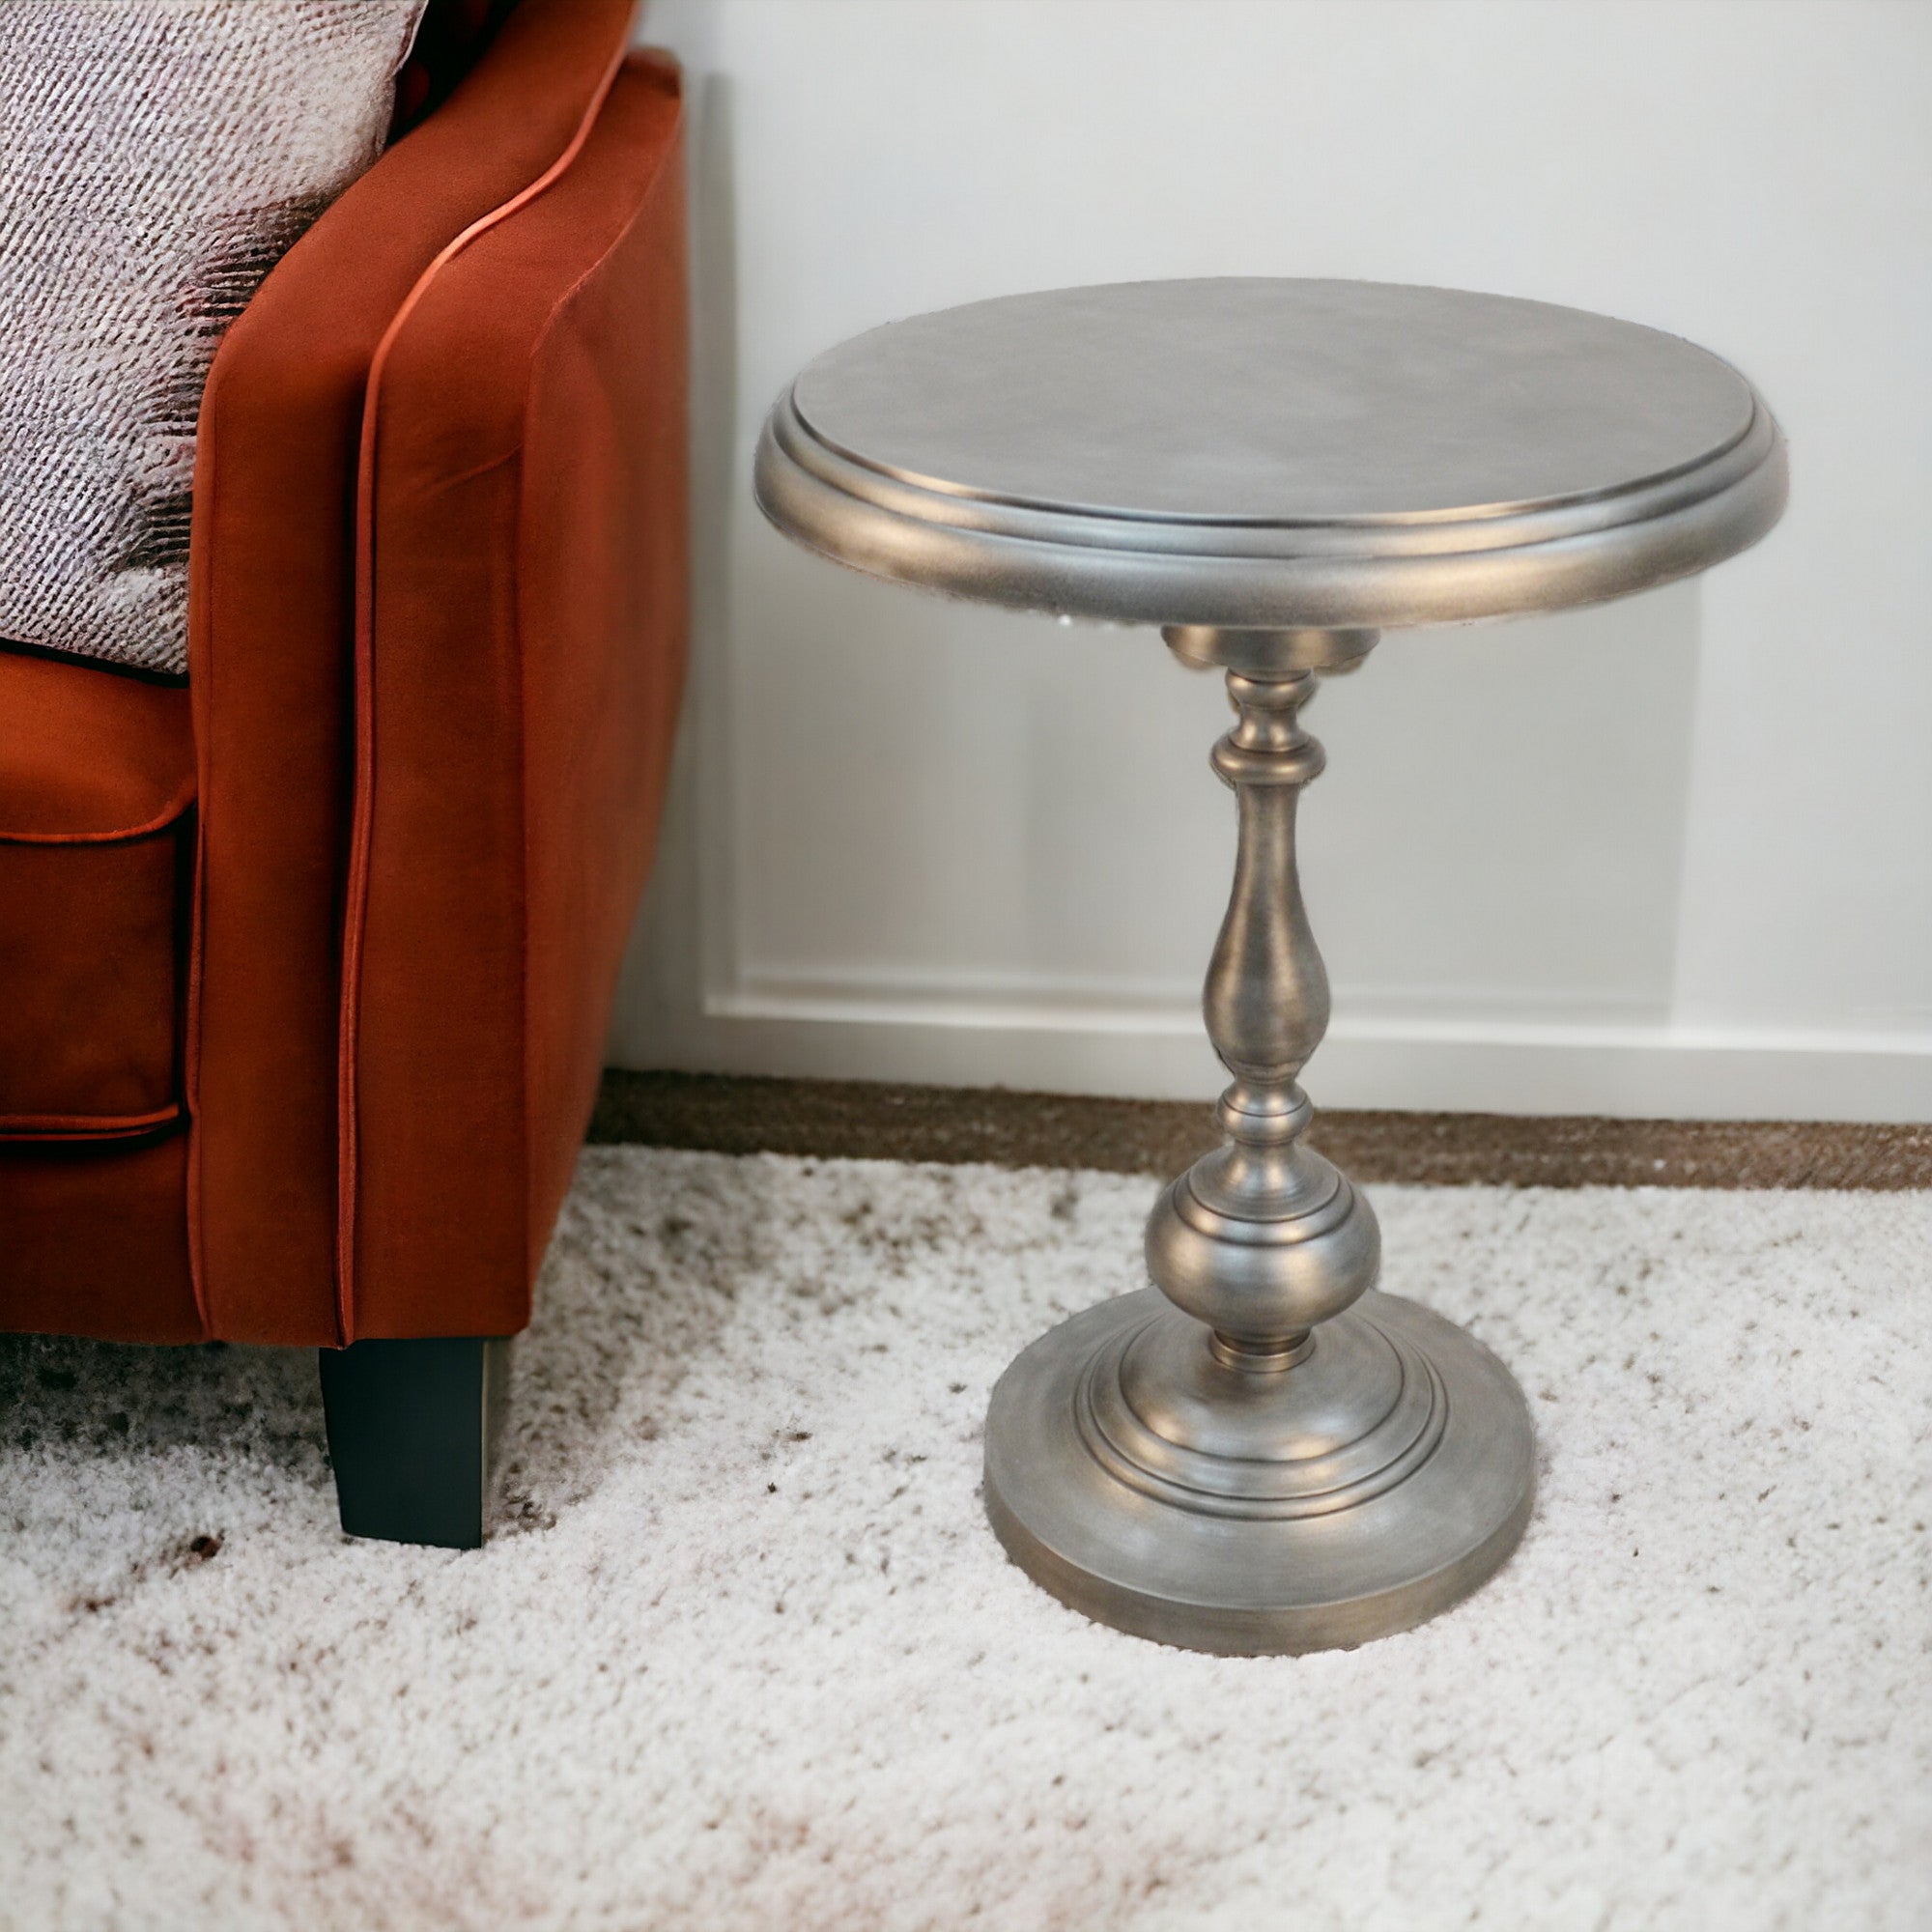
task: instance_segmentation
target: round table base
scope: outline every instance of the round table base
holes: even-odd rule
[[[1075,1315],[1030,1346],[1008,1369],[993,1392],[986,1429],[985,1495],[992,1525],[1015,1563],[1053,1595],[1094,1620],[1175,1646],[1225,1654],[1283,1654],[1352,1646],[1419,1624],[1468,1595],[1503,1564],[1522,1535],[1534,1495],[1534,1435],[1523,1394],[1497,1357],[1461,1328],[1415,1303],[1374,1292],[1318,1329],[1294,1366],[1264,1373],[1227,1364],[1210,1346],[1209,1331],[1150,1289]]]

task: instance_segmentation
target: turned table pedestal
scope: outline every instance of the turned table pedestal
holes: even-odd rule
[[[1123,284],[1008,298],[911,319],[857,337],[810,365],[773,410],[757,451],[757,499],[774,523],[806,546],[859,571],[950,594],[1083,618],[1155,625],[1186,663],[1224,669],[1236,719],[1211,758],[1239,803],[1239,846],[1231,900],[1205,984],[1206,1028],[1233,1078],[1217,1107],[1226,1142],[1167,1187],[1149,1219],[1147,1289],[1075,1316],[1026,1349],[994,1388],[985,1433],[985,1506],[1008,1551],[1038,1583],[1094,1619],[1177,1645],[1245,1654],[1348,1646],[1413,1625],[1464,1597],[1502,1564],[1523,1532],[1533,1496],[1534,1433],[1520,1390],[1486,1347],[1421,1305],[1376,1292],[1379,1236],[1367,1199],[1301,1138],[1312,1114],[1297,1078],[1325,1031],[1329,991],[1296,884],[1295,800],[1323,758],[1298,718],[1319,675],[1356,666],[1385,629],[1556,609],[1641,590],[1712,565],[1763,536],[1785,500],[1784,445],[1765,405],[1736,370],[1683,339],[1575,310],[1457,291],[1333,281],[1234,279]]]

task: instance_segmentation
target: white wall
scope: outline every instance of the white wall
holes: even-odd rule
[[[748,494],[749,456],[765,408],[803,360],[878,321],[998,293],[1083,281],[1206,273],[1345,275],[1470,286],[1587,306],[1683,332],[1735,360],[1769,396],[1792,441],[1792,509],[1763,547],[1695,583],[1562,617],[1388,638],[1359,676],[1326,687],[1310,719],[1331,755],[1303,810],[1308,897],[1335,986],[1336,1022],[1308,1080],[1320,1103],[1637,1114],[1932,1118],[1932,4],[1885,0],[657,0],[645,32],[687,61],[694,102],[700,533],[697,661],[670,823],[611,1045],[617,1063],[1194,1095],[1216,1084],[1193,1003],[1227,888],[1233,807],[1204,762],[1225,714],[1216,683],[1182,672],[1151,633],[1064,628],[867,582],[799,553],[764,526]]]

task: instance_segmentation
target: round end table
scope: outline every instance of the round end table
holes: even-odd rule
[[[1239,842],[1231,900],[1206,980],[1206,1029],[1233,1078],[1217,1107],[1225,1142],[1166,1188],[1148,1222],[1145,1255],[1153,1286],[1073,1317],[1026,1349],[995,1386],[986,1424],[985,1505],[1006,1549],[1036,1581],[1094,1619],[1174,1645],[1245,1655],[1349,1646],[1408,1627],[1457,1603],[1500,1567],[1523,1534],[1534,1495],[1534,1435],[1521,1390],[1480,1342],[1420,1305],[1376,1291],[1380,1238],[1367,1199],[1301,1138],[1313,1112],[1297,1079],[1327,1026],[1329,993],[1296,882],[1294,806],[1324,757],[1298,719],[1319,675],[1356,667],[1384,629],[1552,609],[1626,594],[1707,568],[1763,536],[1785,502],[1784,442],[1755,389],[1717,356],[1668,334],[1558,306],[1457,291],[1341,281],[1221,278],[1078,288],[981,302],[876,328],[810,364],[770,413],[756,456],[756,497],[774,524],[814,551],[871,575],[954,595],[1077,617],[1158,625],[1177,656],[1224,670],[1236,721],[1211,756],[1238,802]]]

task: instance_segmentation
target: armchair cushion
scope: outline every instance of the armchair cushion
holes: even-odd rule
[[[0,652],[0,1143],[115,1140],[150,1135],[179,1120],[194,766],[186,692],[102,670]]]
[[[0,216],[0,384],[4,384],[8,504],[0,525],[0,639],[176,674],[185,671],[189,512],[198,400],[217,341],[272,265],[333,198],[377,158],[393,107],[393,77],[408,49],[424,0],[300,0],[300,4],[230,4],[230,0],[126,0],[116,7],[67,0],[10,0],[0,11],[0,99],[6,100],[6,197]]]

